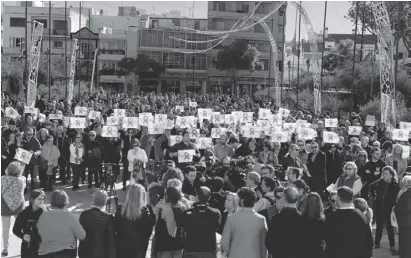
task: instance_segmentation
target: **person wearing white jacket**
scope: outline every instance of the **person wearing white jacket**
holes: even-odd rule
[[[134,167],[136,161],[142,162],[143,164],[142,168],[145,168],[145,164],[148,162],[148,158],[146,152],[142,149],[140,147],[140,143],[138,139],[134,138],[132,144],[132,149],[129,150],[127,154],[127,160],[129,161],[129,165],[128,170],[133,174],[135,168]],[[130,179],[130,183],[137,183],[137,180],[143,180],[141,171],[142,173],[141,169],[139,174],[138,172],[137,178],[131,177]],[[125,190],[124,186],[122,190]]]
[[[73,182],[72,180],[73,188],[72,188],[75,192],[75,190],[79,189],[79,180],[83,166],[82,167],[84,152],[85,154],[85,149],[83,144],[82,141],[82,135],[79,133],[76,134],[75,140],[70,146],[70,163],[73,170]]]

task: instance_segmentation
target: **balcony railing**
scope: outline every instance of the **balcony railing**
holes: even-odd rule
[[[121,70],[117,70],[117,71],[114,69],[103,69],[99,71],[99,75],[110,75],[125,76],[127,75],[125,71]]]
[[[100,53],[103,54],[121,55],[125,55],[126,51],[122,49],[100,49]]]

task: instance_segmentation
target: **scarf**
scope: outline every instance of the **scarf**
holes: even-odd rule
[[[1,191],[2,197],[3,199],[10,210],[15,211],[23,204],[24,204],[24,194],[25,182],[25,178],[21,176],[20,177],[4,176],[1,179],[2,193]]]

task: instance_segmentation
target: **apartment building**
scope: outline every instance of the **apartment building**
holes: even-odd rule
[[[266,33],[260,24],[257,24],[249,29],[230,34],[230,35],[221,45],[216,47],[208,52],[207,71],[209,91],[215,92],[234,93],[234,92],[246,94],[256,91],[258,86],[270,85],[274,85],[274,71],[270,71],[271,64],[269,60],[276,60],[270,56],[271,46]],[[222,48],[238,40],[245,40],[250,44],[255,46],[260,51],[260,59],[264,64],[264,70],[251,73],[248,71],[239,71],[236,81],[237,88],[235,90],[231,78],[225,71],[220,71],[214,68],[212,62]],[[246,16],[255,6],[257,2],[249,1],[208,1],[208,29],[214,31],[224,31],[232,29],[233,25],[240,19]],[[286,3],[279,10],[265,20],[273,35],[276,42],[277,48],[276,58],[279,62],[277,67],[282,68],[284,56],[284,50],[285,34],[284,30],[286,22]],[[261,4],[254,14],[259,17],[263,17],[279,4],[279,2],[269,1]],[[251,21],[246,24],[255,23]]]

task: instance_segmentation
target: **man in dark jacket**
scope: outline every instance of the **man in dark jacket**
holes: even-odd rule
[[[221,220],[221,213],[216,209],[209,207],[208,202],[211,196],[211,190],[208,188],[203,186],[198,189],[197,196],[199,202],[193,204],[193,208],[185,211],[182,222],[182,227],[186,234],[186,240],[184,244],[184,257],[193,257],[216,258],[216,252],[217,248],[216,243],[216,233],[219,227]]]
[[[98,188],[100,186],[99,177],[101,180],[102,176],[102,171],[101,164],[103,160],[103,147],[101,143],[99,141],[95,140],[96,136],[96,134],[93,130],[88,133],[90,139],[86,142],[85,147],[86,166],[88,167],[88,188],[92,188],[92,178],[94,173],[95,182],[95,186]]]
[[[97,190],[93,196],[93,207],[90,208],[82,212],[79,220],[86,233],[86,238],[82,241],[80,241],[78,254],[80,258],[115,258],[116,256],[115,234],[112,215],[103,211],[108,198],[107,192],[103,190]]]
[[[311,142],[311,148],[312,152],[308,154],[307,168],[311,177],[308,181],[311,189],[311,191],[319,193],[321,197],[327,185],[326,164],[326,156],[323,152],[319,150],[319,146],[317,142]]]
[[[326,234],[327,252],[329,257],[338,258],[368,258],[372,257],[373,241],[371,229],[364,214],[353,207],[353,193],[352,189],[346,186],[343,186],[337,189],[337,205],[339,209],[331,213],[326,219]]]
[[[34,136],[34,131],[32,128],[28,128],[25,132],[25,138],[23,142],[24,143],[23,148],[24,149],[33,153],[33,155],[31,159],[29,164],[25,167],[24,175],[27,181],[28,176],[29,172],[31,176],[31,189],[35,189],[35,182],[37,178],[38,172],[38,157],[40,156],[41,152],[41,145],[39,141]]]
[[[70,142],[68,138],[63,132],[63,128],[62,126],[58,126],[56,130],[56,135],[54,138],[54,144],[59,150],[61,155],[60,156],[58,161],[59,167],[59,178],[62,182],[63,184],[67,184],[67,180],[70,180],[71,176],[70,175],[70,170],[68,166],[69,165],[70,157],[70,152],[69,148],[70,146]]]
[[[296,205],[298,198],[298,193],[296,189],[292,187],[286,187],[284,190],[284,196],[276,202],[282,202],[283,206],[281,212],[274,215],[268,226],[268,230],[265,243],[269,252],[273,257],[280,258],[297,258],[304,257],[300,248],[304,243],[303,232],[304,234],[304,222],[300,212],[297,210]]]

